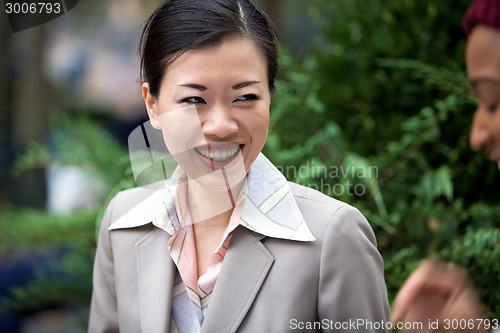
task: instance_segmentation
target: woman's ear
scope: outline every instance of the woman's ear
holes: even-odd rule
[[[142,85],[142,96],[144,100],[147,112],[152,126],[156,129],[161,129],[160,120],[159,122],[158,115],[159,117],[157,99],[151,94],[150,89],[149,83],[145,82]]]

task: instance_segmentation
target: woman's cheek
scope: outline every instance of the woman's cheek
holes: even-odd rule
[[[188,106],[166,112],[160,116],[160,122],[166,146],[171,154],[178,154],[186,151],[195,146],[202,145],[205,141],[196,107],[192,106]]]

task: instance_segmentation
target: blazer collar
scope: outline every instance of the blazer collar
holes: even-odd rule
[[[269,237],[301,241],[311,241],[315,240],[306,223],[291,192],[290,187],[286,179],[280,172],[264,155],[260,154],[249,171],[243,197],[243,207],[241,213],[242,225],[251,230]],[[112,224],[109,228],[110,230],[136,227],[151,223],[164,230],[171,235],[179,228],[182,222],[182,216],[178,216],[179,208],[179,201],[177,197],[177,180],[184,176],[182,169],[178,168],[168,182],[158,183],[152,188],[157,188],[149,197],[131,209]]]
[[[219,332],[236,332],[241,323],[252,305],[274,261],[274,257],[270,253],[260,241],[263,236],[254,233],[246,228],[238,227],[234,232],[212,295],[203,324],[201,329],[201,333]],[[253,264],[245,264],[249,262]]]
[[[222,332],[236,332],[253,303],[274,262],[274,257],[260,241],[265,237],[240,226],[234,231],[230,245],[226,255],[201,329],[201,333]],[[173,285],[176,269],[166,246],[157,246],[161,244],[167,244],[170,235],[155,227],[151,232],[138,241],[135,247],[137,259],[138,283],[138,300],[140,304],[141,328],[143,332],[167,332],[169,328],[173,293]],[[253,265],[243,264],[249,262]]]
[[[247,176],[247,186],[244,193],[244,200],[241,215],[242,225],[251,230],[268,237],[279,238],[298,241],[314,241],[315,238],[310,231],[294,198],[289,185],[286,179],[281,173],[263,154],[260,154],[253,164]]]

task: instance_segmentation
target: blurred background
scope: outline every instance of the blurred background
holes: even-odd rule
[[[385,264],[390,300],[422,258],[437,257],[466,266],[491,317],[500,318],[500,245],[499,170],[482,153],[472,152],[467,142],[475,101],[464,72],[465,35],[460,20],[470,0],[392,0],[261,0],[261,4],[275,21],[281,40],[281,73],[271,111],[270,135],[263,152],[282,170],[301,170],[305,172],[284,172],[288,179],[314,188],[359,207],[373,226]],[[86,0],[56,20],[13,34],[6,13],[0,13],[0,208],[0,332],[84,332],[86,328],[97,226],[109,199],[120,190],[135,186],[128,156],[127,137],[134,128],[147,120],[140,94],[137,48],[144,21],[160,2],[156,0]]]

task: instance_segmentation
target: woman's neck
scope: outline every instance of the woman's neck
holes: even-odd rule
[[[226,177],[214,186],[213,182],[210,186],[189,178],[186,185],[187,191],[187,198],[188,208],[192,219],[197,261],[197,270],[198,278],[208,270],[210,255],[215,251],[222,241],[224,233],[228,225],[236,203],[245,183],[244,179],[238,185],[231,188],[227,186]]]
[[[229,222],[230,217],[240,194],[243,188],[244,180],[235,186],[231,188],[224,182],[216,186],[207,186],[192,179],[188,178],[187,187],[187,198],[188,208],[191,215],[192,223],[201,226],[221,228],[225,230]]]

